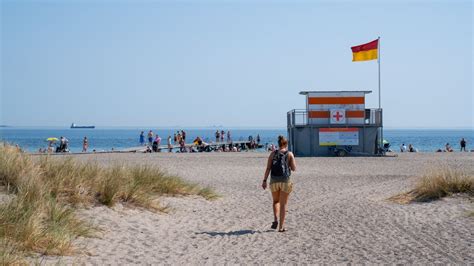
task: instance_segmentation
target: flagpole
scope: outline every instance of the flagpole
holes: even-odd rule
[[[378,54],[377,58],[378,64],[378,85],[379,103],[379,109],[381,109],[381,83],[380,66],[380,37],[378,37]]]
[[[379,107],[381,118],[380,116],[381,120],[380,137],[381,136],[380,142],[381,144],[380,146],[383,150],[383,115],[381,107],[381,80],[380,61],[380,57],[381,53],[380,48],[380,35],[378,38],[378,54],[377,58],[378,64],[378,89],[379,103]]]

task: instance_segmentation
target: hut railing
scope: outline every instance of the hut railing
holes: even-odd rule
[[[333,125],[329,123],[329,118],[328,121],[327,126],[364,126],[364,125],[369,126],[375,126],[382,127],[383,123],[382,109],[374,108],[372,109],[365,109],[365,115],[363,124],[350,124],[340,125],[342,124]],[[288,128],[302,126],[312,125],[309,118],[308,111],[304,109],[294,109],[287,112],[287,124]],[[321,126],[322,124],[318,123],[313,125]]]

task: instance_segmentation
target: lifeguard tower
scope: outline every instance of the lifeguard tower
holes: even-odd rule
[[[303,91],[299,93],[305,96],[306,100],[306,110],[292,110],[287,113],[287,123],[289,144],[289,148],[296,156],[326,156],[337,155],[341,156],[348,155],[373,155],[382,153],[381,144],[381,140],[383,123],[382,114],[382,109],[366,109],[365,102],[365,96],[372,91]]]

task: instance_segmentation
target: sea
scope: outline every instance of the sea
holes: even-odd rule
[[[39,148],[46,148],[48,143],[46,139],[52,137],[60,138],[62,136],[66,137],[69,141],[69,147],[72,152],[78,152],[82,151],[82,140],[86,135],[89,141],[89,150],[104,151],[119,150],[139,146],[139,136],[141,131],[147,132],[151,130],[162,138],[162,144],[165,144],[168,136],[172,137],[175,132],[182,129],[172,128],[161,129],[142,127],[144,128],[100,128],[90,129],[48,128],[16,127],[4,127],[0,129],[0,142],[6,142],[14,145],[18,144],[23,150],[31,152],[37,152]],[[465,129],[453,130],[415,129],[384,129],[384,139],[389,141],[393,150],[398,151],[400,145],[405,144],[405,145],[412,144],[419,152],[433,152],[449,143],[455,151],[460,150],[460,139],[465,138],[469,150],[474,148],[474,130]],[[218,129],[221,130],[230,131],[232,140],[247,140],[249,136],[260,136],[262,144],[275,144],[279,135],[287,136],[287,132],[285,128],[267,129]],[[206,142],[210,142],[215,140],[215,136],[216,128],[187,129],[183,128],[186,131],[188,143],[198,136],[202,138]]]

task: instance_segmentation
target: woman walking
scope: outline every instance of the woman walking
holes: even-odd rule
[[[288,142],[286,138],[279,135],[278,140],[279,149],[271,153],[267,161],[267,165],[262,184],[263,189],[267,189],[267,179],[271,172],[270,187],[273,200],[273,205],[274,221],[271,226],[272,229],[278,229],[279,232],[283,232],[287,231],[285,227],[285,217],[287,209],[287,204],[289,195],[292,191],[293,184],[290,181],[291,171],[296,171],[296,165],[293,153],[287,150]]]

